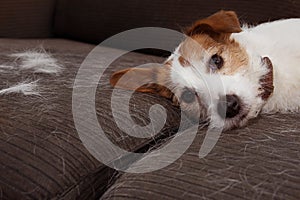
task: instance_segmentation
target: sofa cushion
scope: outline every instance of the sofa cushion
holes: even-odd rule
[[[95,159],[82,143],[74,124],[72,108],[72,94],[74,81],[77,71],[87,55],[95,46],[82,43],[59,39],[33,40],[0,39],[0,143],[0,167],[1,197],[8,199],[97,199],[112,182],[118,173]],[[160,58],[152,56],[147,56],[135,53],[129,53],[115,61],[100,80],[103,84],[97,89],[95,106],[99,123],[111,141],[125,150],[134,152],[145,151],[146,145],[154,138],[140,138],[130,137],[118,128],[112,116],[110,101],[112,89],[109,83],[109,78],[112,72],[125,67],[129,67],[148,62],[161,62]],[[157,103],[163,105],[167,110],[169,116],[164,127],[157,137],[172,133],[180,117],[178,110],[172,107],[168,101],[152,95],[144,94],[135,94],[131,102],[131,113],[141,126],[149,124],[148,115],[150,106]],[[20,58],[13,57],[12,54],[21,53],[28,50],[39,53],[49,52],[55,58],[62,69],[60,73],[52,74],[21,69]],[[39,95],[27,95],[16,93],[1,93],[4,89],[25,81],[37,81],[37,91]],[[88,128],[87,135],[94,133],[95,125],[91,124]],[[101,48],[102,52],[111,53],[114,49]],[[111,162],[121,158],[114,157]]]
[[[117,0],[99,0],[101,1],[87,0],[83,1],[79,0],[58,0],[55,18],[54,28],[54,32],[56,36],[76,39],[97,44],[113,35],[129,29],[144,27],[160,27],[174,29],[180,31],[193,22],[200,18],[206,17],[220,9],[235,10],[242,21],[256,23],[282,18],[291,17],[299,17],[300,3],[299,1],[262,0],[248,1],[232,0],[228,1],[220,0],[207,1],[191,0],[187,1],[177,0],[168,0],[164,1],[156,0],[133,0],[129,1]]]
[[[0,37],[5,37],[16,38],[14,37],[23,38],[36,38],[47,37],[51,36],[52,32],[53,17],[54,13],[55,5],[56,0],[42,0],[44,1],[36,0],[1,0],[0,13]]]
[[[187,151],[175,162],[165,168],[160,170],[142,174],[123,174],[101,198],[102,200],[115,199],[113,200],[136,199],[222,199],[298,199],[300,195],[300,161],[299,157],[300,131],[300,127],[299,122],[300,114],[278,114],[261,116],[250,123],[247,127],[226,132],[222,134],[213,150],[206,157],[199,159],[199,150],[205,135],[206,129],[199,130],[194,142]]]

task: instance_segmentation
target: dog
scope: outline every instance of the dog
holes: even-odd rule
[[[294,18],[265,23],[251,27],[247,25],[241,25],[235,11],[226,11],[222,10],[204,19],[198,20],[185,30],[186,37],[166,60],[161,67],[154,66],[149,68],[131,68],[115,72],[111,77],[110,82],[114,87],[139,91],[157,94],[172,101],[174,105],[179,106],[192,118],[210,119],[213,115],[224,121],[223,130],[241,127],[245,126],[249,120],[256,117],[260,113],[295,112],[299,111],[300,99],[300,19]],[[120,81],[121,77],[126,74],[126,81]],[[150,84],[144,84],[146,80]]]

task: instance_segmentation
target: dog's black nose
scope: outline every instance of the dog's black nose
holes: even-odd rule
[[[235,95],[228,95],[221,97],[218,103],[217,108],[218,114],[223,118],[232,118],[239,114],[241,108],[240,103],[240,99]]]

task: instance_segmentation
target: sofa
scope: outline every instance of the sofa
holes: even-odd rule
[[[218,0],[207,1],[201,0],[164,0],[125,1],[117,0],[1,0],[0,8],[0,91],[24,81],[37,81],[38,94],[34,95],[21,93],[0,93],[0,199],[128,199],[300,199],[300,113],[262,115],[250,121],[246,127],[223,132],[212,151],[204,158],[199,158],[199,150],[207,133],[207,127],[198,126],[196,135],[188,149],[173,162],[167,163],[164,167],[141,173],[131,173],[117,166],[125,166],[129,168],[139,162],[142,158],[127,161],[126,156],[118,156],[109,150],[97,153],[111,157],[110,164],[101,162],[96,154],[89,149],[77,129],[74,117],[74,101],[75,79],[82,64],[97,45],[112,36],[126,30],[144,27],[160,27],[181,31],[195,20],[209,15],[221,9],[236,11],[242,23],[256,24],[277,19],[293,17],[300,17],[300,2],[295,0],[256,0],[252,1],[230,0],[226,1]],[[107,138],[115,145],[128,152],[141,153],[153,152],[166,146],[178,135],[189,135],[189,127],[185,127],[179,132],[179,124],[183,117],[179,108],[173,106],[168,100],[149,93],[134,93],[129,102],[129,112],[134,122],[141,127],[151,123],[149,111],[153,105],[159,104],[165,109],[167,116],[162,129],[151,137],[134,137],[118,127],[112,111],[111,98],[114,90],[109,83],[110,75],[117,70],[149,63],[162,63],[171,52],[148,48],[125,53],[113,62],[104,71],[94,96],[94,109],[97,120]],[[60,73],[40,73],[18,68],[21,60],[11,56],[26,51],[46,52],[51,55],[59,65]],[[96,124],[91,123],[84,127],[85,136],[96,136],[98,128]],[[101,46],[102,58],[117,51],[124,51],[114,46],[106,47]],[[91,115],[83,109],[82,120],[88,120]],[[152,154],[146,154],[142,159],[146,159]],[[159,158],[155,158],[152,162],[160,162]]]

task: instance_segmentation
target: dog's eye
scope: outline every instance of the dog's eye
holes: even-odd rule
[[[209,68],[213,71],[215,71],[221,68],[222,68],[222,67],[224,63],[224,61],[222,57],[216,54],[214,54],[211,58],[209,62]]]
[[[186,103],[191,103],[195,101],[196,96],[194,95],[197,95],[193,92],[187,89],[181,94],[181,100],[185,102]]]

